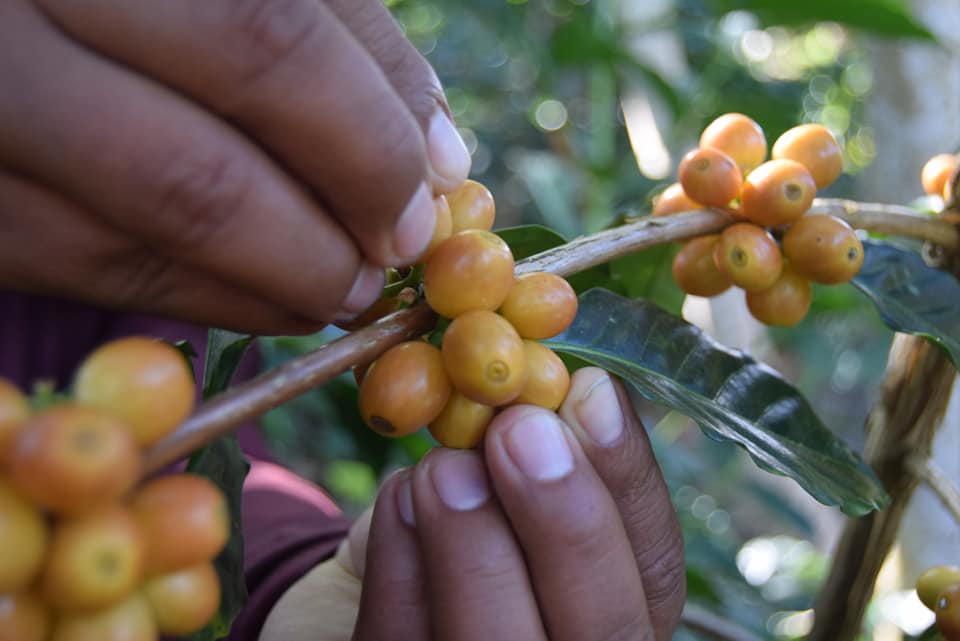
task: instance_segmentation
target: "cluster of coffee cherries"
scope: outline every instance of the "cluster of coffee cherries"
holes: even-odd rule
[[[8,381],[0,378],[0,641],[156,641],[161,634],[182,635],[200,630],[213,617],[220,604],[220,582],[212,562],[229,538],[228,506],[220,489],[204,477],[188,474],[163,475],[141,484],[144,449],[172,431],[193,409],[195,391],[192,375],[183,356],[169,343],[134,336],[109,343],[90,354],[76,372],[71,398],[53,399],[46,408],[34,410],[28,397]]]
[[[842,155],[838,142],[827,128],[814,124],[800,125],[787,131],[774,142],[770,161],[764,132],[754,120],[742,114],[730,113],[718,117],[702,132],[699,147],[685,155],[678,168],[678,182],[670,186],[655,200],[652,215],[662,216],[709,207],[727,210],[737,221],[719,234],[705,235],[687,242],[676,256],[671,270],[676,283],[688,294],[711,297],[737,286],[746,291],[746,302],[753,317],[768,325],[793,326],[804,318],[811,304],[813,282],[835,285],[852,279],[863,263],[863,246],[848,223],[829,215],[807,215],[817,191],[832,183],[842,173]]]
[[[930,195],[941,196],[945,201],[949,201],[951,196],[950,191],[952,187],[951,178],[960,170],[960,158],[954,154],[943,153],[931,157],[924,165],[921,175],[921,183],[926,194]]]
[[[924,572],[917,580],[916,589],[919,598],[924,605],[935,613],[937,628],[946,641],[960,641],[960,567],[943,565],[933,567]]]
[[[441,316],[442,337],[405,342],[392,348],[361,373],[359,400],[362,417],[373,430],[388,436],[402,436],[426,426],[437,441],[451,448],[476,448],[498,409],[511,404],[524,403],[557,410],[571,385],[569,373],[558,355],[538,341],[559,334],[571,323],[577,312],[577,297],[566,279],[542,271],[515,276],[514,258],[508,245],[492,231],[496,203],[484,185],[468,179],[456,192],[436,200],[437,222],[434,235],[421,261],[423,294],[430,307]],[[381,315],[399,304],[389,300],[372,314]]]

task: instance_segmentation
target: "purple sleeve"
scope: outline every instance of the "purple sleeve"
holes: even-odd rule
[[[229,641],[256,641],[263,623],[272,606],[288,587],[315,565],[333,554],[340,540],[344,539],[349,524],[321,489],[271,462],[265,443],[253,424],[239,428],[238,434],[242,448],[251,459],[252,467],[244,488],[242,510],[245,541],[245,572],[250,598],[235,625]],[[52,381],[60,390],[69,385],[73,372],[85,355],[104,342],[126,335],[148,335],[175,341],[187,338],[202,355],[206,345],[206,328],[141,315],[110,312],[71,302],[0,291],[0,375],[27,389],[38,380]],[[235,382],[255,376],[259,366],[255,352],[251,351],[236,374]],[[198,380],[201,363],[194,362]]]

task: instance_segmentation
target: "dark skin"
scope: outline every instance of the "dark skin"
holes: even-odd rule
[[[362,311],[379,296],[384,267],[413,263],[428,243],[434,222],[432,197],[455,189],[468,175],[470,159],[449,118],[437,76],[401,33],[380,0],[4,0],[0,13],[0,288],[73,298],[111,308],[131,309],[262,334],[305,333]],[[622,388],[598,369],[575,373],[571,392],[558,415],[529,406],[512,407],[494,419],[481,454],[438,449],[389,480],[380,492],[368,530],[358,527],[350,537],[365,566],[355,641],[513,639],[599,641],[668,641],[686,598],[681,531],[647,438]],[[277,604],[261,638],[316,641],[310,630],[323,611],[313,600],[316,574],[297,582]]]

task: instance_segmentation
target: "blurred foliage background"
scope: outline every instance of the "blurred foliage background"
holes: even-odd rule
[[[473,177],[487,185],[497,198],[499,227],[538,222],[570,237],[604,228],[626,213],[644,214],[653,195],[672,181],[678,158],[696,143],[700,130],[714,117],[729,110],[747,113],[762,125],[771,143],[782,131],[800,122],[822,122],[838,136],[846,153],[846,175],[824,194],[863,197],[857,175],[870,165],[882,143],[863,117],[878,70],[871,65],[867,41],[875,37],[927,38],[905,8],[893,0],[712,1],[708,0],[473,0],[395,0],[388,3],[412,41],[437,69],[462,135],[473,156]],[[640,404],[686,532],[690,599],[768,639],[800,639],[810,626],[813,595],[828,566],[824,551],[840,521],[840,515],[814,504],[791,483],[760,472],[734,446],[711,442],[684,418]],[[850,286],[817,289],[813,311],[797,329],[768,332],[748,319],[741,299],[687,302],[684,313],[726,342],[745,347],[780,370],[807,395],[825,422],[859,450],[864,417],[876,395],[891,336],[868,303]],[[278,458],[329,489],[348,512],[356,513],[369,503],[384,473],[417,460],[433,444],[425,433],[393,441],[375,435],[363,426],[356,408],[356,385],[348,374],[266,416],[264,427]],[[669,277],[669,256],[662,251],[635,259],[619,271],[629,293],[649,295],[679,312],[682,299]],[[314,337],[261,340],[264,366],[268,368],[337,336],[332,329]],[[898,614],[906,631],[916,635],[930,619],[905,600]],[[630,280],[634,269],[651,270],[640,287]],[[677,640],[700,638],[681,628]]]

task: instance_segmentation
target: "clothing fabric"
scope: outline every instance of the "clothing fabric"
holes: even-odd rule
[[[334,553],[340,541],[346,536],[349,523],[320,488],[274,463],[256,426],[248,425],[237,430],[241,446],[251,460],[251,469],[243,489],[242,516],[245,544],[245,576],[250,597],[235,623],[229,641],[256,641],[264,620],[279,597],[301,576]],[[151,336],[172,341],[189,340],[201,356],[206,348],[206,328],[144,315],[111,312],[72,302],[0,291],[0,377],[8,378],[24,389],[30,389],[36,382],[50,382],[58,389],[68,389],[73,372],[85,356],[98,346],[113,339],[131,335]],[[235,382],[255,376],[258,368],[256,353],[252,350],[245,358],[235,376]],[[202,362],[194,362],[196,378],[200,381]]]

